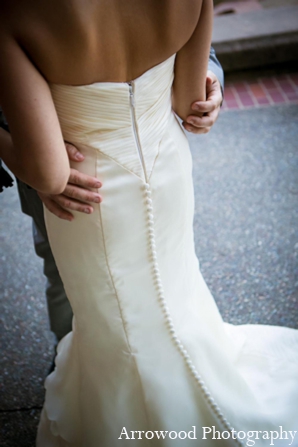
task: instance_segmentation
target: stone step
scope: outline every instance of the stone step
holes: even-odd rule
[[[265,9],[239,14],[231,14],[214,17],[214,23],[212,44],[225,71],[231,71],[245,69],[255,67],[263,67],[269,65],[298,60],[298,5],[291,6]]]

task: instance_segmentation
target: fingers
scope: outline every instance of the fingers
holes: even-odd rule
[[[214,113],[209,114],[205,116],[200,117],[193,115],[188,116],[186,120],[187,123],[192,125],[196,127],[212,127],[215,121],[214,120]]]
[[[69,181],[63,193],[58,195],[46,195],[39,193],[41,199],[49,211],[51,212],[59,218],[71,221],[74,217],[70,211],[76,211],[88,214],[91,214],[94,210],[90,203],[99,203],[102,201],[102,197],[95,191],[89,189],[99,189],[103,184],[96,178],[80,172],[71,168],[70,173]]]
[[[73,199],[77,200],[81,202],[89,202],[100,203],[102,200],[102,198],[98,193],[90,191],[89,189],[85,189],[71,184],[67,184],[67,185],[64,191],[63,190],[63,195],[71,199]]]
[[[74,217],[71,213],[64,209],[58,204],[48,196],[39,193],[39,196],[48,210],[59,218],[65,220],[72,221]]]
[[[213,81],[211,78],[207,77],[206,84],[206,89],[207,101],[197,101],[192,104],[192,109],[201,116],[193,115],[189,115],[186,120],[183,124],[184,128],[188,131],[197,134],[201,134],[208,133],[216,121],[218,117],[220,110],[220,106],[222,99],[222,95],[219,82],[217,80]]]
[[[70,173],[69,181],[65,189],[62,194],[49,196],[51,197],[51,205],[52,209],[56,205],[53,212],[57,215],[58,207],[61,216],[61,209],[65,211],[71,210],[89,214],[90,214],[95,210],[89,203],[99,203],[102,201],[102,197],[96,192],[90,190],[91,187],[97,189],[102,186],[101,182],[96,178],[80,172],[71,168]],[[64,217],[65,213],[63,213]]]
[[[96,178],[80,172],[74,169],[70,169],[70,172],[69,183],[80,186],[87,189],[90,188],[100,188],[103,184]]]
[[[218,108],[219,109],[222,102],[222,93],[220,84],[216,76],[212,72],[208,71],[208,75],[206,79],[206,101],[195,101],[191,106],[194,111],[201,113],[208,114]]]
[[[189,132],[196,134],[204,134],[208,133],[211,129],[211,127],[197,127],[193,125],[186,123],[188,122],[183,122],[182,124],[185,129]]]
[[[76,147],[71,144],[67,142],[66,141],[65,145],[68,156],[70,160],[77,162],[83,161],[84,160],[84,156]]]
[[[72,199],[63,194],[52,196],[51,197],[51,201],[61,208],[67,211],[67,210],[71,210],[80,212],[88,214],[91,214],[94,210],[92,206],[89,204]]]
[[[184,128],[188,131],[197,134],[204,134],[209,132],[217,119],[219,114],[219,109],[217,108],[210,113],[202,117],[199,117],[195,115],[191,115],[187,118],[186,122],[183,123]]]
[[[220,104],[215,98],[209,97],[209,99],[205,101],[198,101],[193,103],[191,107],[195,112],[202,113],[204,114],[209,113],[216,109]]]
[[[218,78],[217,77],[213,72],[212,70],[208,70],[207,73],[206,84],[208,79],[212,82],[211,83],[219,82]]]
[[[215,107],[220,107],[221,104],[223,99],[222,92],[221,84],[220,83],[215,75],[211,73],[211,74],[210,78],[211,82],[206,83],[206,95],[207,101],[211,101],[215,103]]]
[[[210,87],[214,81],[210,75],[206,77],[206,88]]]

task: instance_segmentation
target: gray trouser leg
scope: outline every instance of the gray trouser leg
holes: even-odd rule
[[[48,240],[44,219],[42,203],[35,190],[31,189],[21,182],[18,182],[18,187],[21,204],[23,212],[32,217],[33,222],[33,235],[36,254],[44,260],[44,273],[47,279],[46,294],[51,331],[53,331],[59,341],[62,337],[72,330],[72,310],[64,289]]]
[[[54,332],[59,341],[65,335],[72,330],[72,310],[69,302],[66,296],[64,288],[52,254],[47,236],[45,238],[36,224],[34,217],[32,225],[33,229],[33,235],[36,254],[44,260],[44,273],[47,279],[46,292],[47,304],[51,331]]]

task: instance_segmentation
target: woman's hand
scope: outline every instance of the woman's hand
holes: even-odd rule
[[[38,192],[40,198],[48,210],[58,217],[65,220],[72,221],[74,217],[70,211],[72,210],[90,214],[93,212],[93,208],[89,203],[99,203],[102,201],[102,197],[97,193],[90,190],[90,188],[97,189],[102,186],[101,182],[95,178],[82,173],[74,169],[70,169],[70,176],[66,188],[61,194],[55,195],[49,195]],[[76,162],[80,162],[84,160],[84,156],[78,151],[76,147],[66,142],[66,148],[69,159]]]
[[[221,86],[216,76],[212,71],[208,71],[206,81],[206,101],[198,101],[193,103],[191,107],[194,111],[205,114],[201,117],[194,115],[189,115],[186,120],[182,123],[185,129],[190,132],[197,134],[201,134],[208,133],[216,121],[218,117],[220,111],[220,107],[223,99],[222,94]]]

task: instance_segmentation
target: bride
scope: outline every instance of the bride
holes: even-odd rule
[[[18,177],[42,193],[57,194],[64,190],[71,170],[63,141],[73,143],[85,156],[78,169],[100,179],[102,202],[95,206],[91,216],[74,211],[75,219],[71,223],[56,217],[45,209],[45,217],[52,250],[74,313],[72,330],[58,344],[55,370],[45,379],[46,395],[37,434],[37,447],[189,446],[280,445],[298,445],[298,358],[298,332],[293,329],[258,325],[233,326],[224,323],[200,272],[194,248],[193,231],[194,203],[191,156],[187,140],[175,114],[183,120],[189,115],[194,100],[204,99],[205,81],[211,37],[212,0],[52,0],[37,2],[15,0],[9,3],[1,2],[1,40],[0,101],[10,127],[14,146],[6,157]]]

